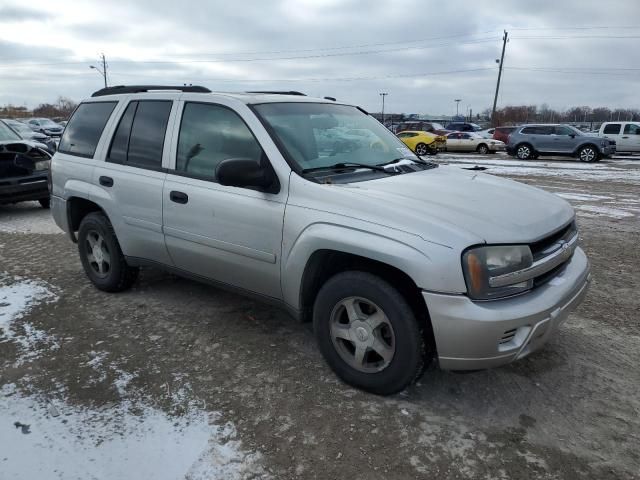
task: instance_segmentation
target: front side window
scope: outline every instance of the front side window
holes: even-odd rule
[[[318,103],[288,103],[266,103],[253,106],[256,112],[270,130],[291,161],[301,170],[313,168],[327,167],[341,163],[356,163],[373,166],[389,163],[399,158],[416,158],[399,139],[376,120],[355,107],[345,105]]]
[[[260,162],[264,161],[262,148],[240,116],[230,109],[219,105],[196,103],[186,103],[184,109],[180,129],[176,162],[176,171],[216,181],[216,168],[223,160],[235,158],[244,158]]]
[[[640,134],[640,125],[636,124],[626,124],[624,128],[624,134],[629,134],[633,135]]]
[[[606,134],[619,134],[621,129],[621,124],[609,124],[605,126],[603,133]]]
[[[115,107],[118,102],[95,102],[91,103],[83,103],[77,108],[65,129],[58,148],[59,152],[78,156],[89,157],[93,157],[104,128]]]
[[[20,136],[3,122],[0,121],[0,141],[18,141],[22,140]]]
[[[569,128],[568,128],[564,126],[556,126],[554,129],[554,133],[557,135],[562,135],[566,136],[571,135],[575,135],[575,132]]]

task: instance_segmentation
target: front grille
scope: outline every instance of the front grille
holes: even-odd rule
[[[547,256],[557,250],[559,246],[559,242],[562,240],[568,242],[577,232],[575,220],[556,232],[534,243],[530,244],[530,248],[532,253],[534,262]]]

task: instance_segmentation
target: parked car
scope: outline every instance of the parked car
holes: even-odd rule
[[[27,140],[38,143],[41,148],[44,148],[52,154],[56,151],[57,145],[55,141],[50,137],[44,134],[34,131],[25,124],[19,121],[11,119],[0,119],[0,122],[4,124],[10,128],[24,140]]]
[[[14,203],[33,200],[38,200],[43,208],[49,208],[49,193],[47,181],[51,156],[47,151],[32,142],[23,140],[11,129],[0,121],[0,204]]]
[[[77,243],[81,263],[91,283],[108,293],[126,290],[135,282],[140,266],[160,266],[176,273],[249,294],[281,306],[301,321],[312,320],[320,351],[335,373],[349,384],[379,394],[397,393],[417,378],[431,359],[437,356],[441,369],[464,370],[493,367],[520,359],[541,348],[584,297],[589,283],[589,263],[579,244],[574,210],[565,200],[537,188],[494,176],[425,161],[416,156],[377,120],[353,105],[295,94],[259,93],[215,93],[198,86],[107,87],[79,105],[68,124],[52,163],[52,213],[56,223]],[[319,131],[338,128],[365,130],[378,141],[345,151],[337,140],[330,156],[316,148]]]
[[[606,122],[601,125],[597,135],[601,137],[615,141],[616,147],[616,151],[633,153],[640,152],[640,122]]]
[[[462,122],[453,122],[446,125],[446,130],[450,131],[471,132],[477,132],[482,131],[482,127],[474,123]]]
[[[584,162],[592,162],[597,161],[616,152],[616,142],[612,140],[590,136],[571,126],[558,124],[532,124],[518,127],[515,131],[510,134],[507,149],[508,154],[523,160],[537,158],[542,155],[558,155],[575,157]]]
[[[446,146],[446,137],[427,132],[417,131],[404,131],[397,134],[397,137],[415,153],[420,156],[427,155],[434,155],[438,153],[438,151],[444,150]]]
[[[45,118],[33,118],[26,121],[26,124],[33,130],[42,133],[51,137],[60,137],[64,129],[62,126],[56,123],[49,119]]]
[[[395,132],[412,131],[421,131],[433,133],[440,134],[444,129],[443,125],[439,123],[419,120],[411,120],[398,123]]]
[[[515,127],[507,126],[509,127],[496,127],[492,138],[495,140],[497,140],[501,141],[506,144],[508,143],[508,139],[510,134],[517,128]]]
[[[476,133],[486,139],[492,139],[495,131],[495,128],[488,128],[490,129],[486,129],[478,131]]]
[[[476,133],[470,132],[451,132],[446,137],[446,151],[471,152],[477,152],[483,154],[493,153],[505,150],[505,144],[500,141],[484,138]]]

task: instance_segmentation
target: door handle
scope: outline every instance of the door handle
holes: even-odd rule
[[[623,136],[620,138],[625,139],[630,138],[627,136]]]
[[[185,193],[178,191],[171,191],[170,194],[170,200],[176,203],[184,204],[188,203],[188,195]]]
[[[114,185],[114,181],[113,178],[106,176],[101,176],[100,175],[99,180],[100,185],[107,187],[111,187]]]

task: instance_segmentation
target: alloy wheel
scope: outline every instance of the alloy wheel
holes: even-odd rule
[[[95,230],[90,230],[86,237],[87,257],[90,267],[96,275],[102,278],[106,277],[111,270],[111,256],[108,247],[101,234]]]
[[[391,362],[395,353],[395,337],[392,325],[383,310],[371,301],[361,297],[349,297],[338,302],[331,313],[330,322],[330,333],[333,344],[342,359],[350,366],[358,371],[367,373],[378,372],[386,368]]]
[[[587,148],[582,149],[580,153],[580,160],[584,162],[591,162],[595,160],[596,156],[596,152],[591,148],[587,147]]]
[[[422,144],[418,144],[416,147],[415,153],[420,156],[426,155],[428,153],[428,149],[426,145],[421,143]]]
[[[518,148],[517,153],[518,158],[523,159],[529,159],[531,155],[531,150],[528,146],[524,145],[523,145]]]

